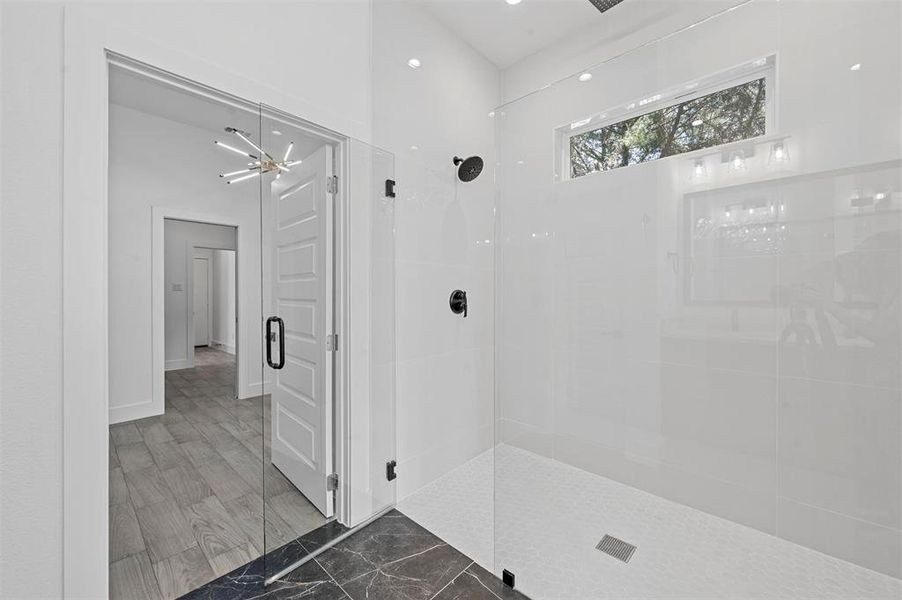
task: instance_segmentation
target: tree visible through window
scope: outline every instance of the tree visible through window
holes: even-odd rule
[[[572,136],[570,142],[571,177],[576,178],[593,172],[609,170],[727,143],[751,138],[765,134],[766,118],[765,95],[765,79],[761,78],[613,124]]]

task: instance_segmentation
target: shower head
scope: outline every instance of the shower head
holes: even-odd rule
[[[455,156],[453,160],[454,164],[458,167],[458,178],[463,182],[470,182],[474,180],[479,176],[483,169],[484,165],[483,159],[479,156],[475,156],[464,159]]]

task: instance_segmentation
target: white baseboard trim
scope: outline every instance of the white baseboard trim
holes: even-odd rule
[[[163,414],[164,410],[160,407],[155,406],[152,400],[140,403],[116,407],[111,407],[109,411],[109,421],[111,425],[135,420],[153,416],[158,416]]]
[[[229,345],[222,342],[217,341],[213,340],[215,341],[211,341],[211,347],[221,350],[229,354],[235,355],[235,349],[234,345]]]
[[[269,390],[271,384],[271,380],[267,380],[265,386],[258,381],[253,383],[247,384],[244,388],[239,391],[239,398],[242,399],[252,398],[263,394],[265,390]]]
[[[178,359],[174,360],[166,360],[164,368],[166,371],[184,369],[193,367],[192,361],[188,359]]]

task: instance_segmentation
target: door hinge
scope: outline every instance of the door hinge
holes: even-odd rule
[[[327,491],[336,491],[338,488],[338,483],[339,481],[338,474],[331,474],[327,476]]]
[[[326,336],[326,350],[329,352],[338,352],[338,334],[331,334]]]
[[[396,479],[397,476],[396,471],[397,462],[394,459],[386,463],[386,477],[388,481],[392,481]]]
[[[326,186],[328,193],[333,195],[338,193],[338,177],[333,175],[327,178]]]

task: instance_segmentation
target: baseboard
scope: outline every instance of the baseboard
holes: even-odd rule
[[[234,345],[229,345],[222,342],[216,341],[211,341],[211,347],[221,350],[229,354],[233,355],[236,353]]]
[[[140,403],[116,407],[111,407],[109,411],[109,422],[111,425],[135,420],[153,416],[158,416],[164,414],[164,408],[161,406],[157,406],[150,400]]]
[[[270,389],[271,381],[267,379],[265,387],[259,382],[247,384],[243,389],[239,390],[239,399],[244,399],[251,398],[262,395],[264,391]]]
[[[167,371],[185,369],[193,367],[192,361],[188,359],[177,359],[175,360],[169,360],[165,361],[164,369]]]

